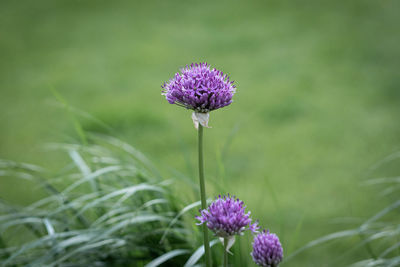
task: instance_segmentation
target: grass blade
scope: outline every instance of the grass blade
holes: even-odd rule
[[[189,253],[189,250],[181,249],[177,249],[175,250],[174,250],[164,254],[157,258],[145,265],[145,267],[156,267],[162,264],[172,258],[177,256]]]
[[[353,230],[355,229],[351,230],[348,230],[334,233],[330,234],[318,239],[314,240],[310,242],[287,257],[286,256],[285,262],[289,261],[291,259],[298,254],[310,248],[315,246],[332,240],[341,238],[354,236],[359,234],[359,230]]]
[[[192,209],[201,205],[201,201],[197,201],[197,202],[192,203],[183,208],[177,215],[170,223],[164,233],[160,241],[160,243],[164,242],[165,238],[169,232],[171,228],[179,219],[182,216],[187,212]]]
[[[204,245],[201,245],[191,256],[185,264],[184,267],[193,267],[202,256],[203,256],[204,252]],[[220,241],[217,239],[213,239],[215,240],[210,241],[210,248],[214,245]]]

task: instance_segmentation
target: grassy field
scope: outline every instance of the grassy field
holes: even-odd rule
[[[347,225],[333,224],[332,219],[344,217],[366,218],[390,201],[384,198],[375,199],[376,190],[359,185],[365,178],[400,175],[399,163],[382,169],[370,170],[374,164],[388,155],[400,150],[400,51],[399,46],[400,2],[394,0],[380,1],[155,1],[4,1],[0,5],[0,157],[48,166],[55,170],[65,161],[63,157],[43,149],[44,143],[64,141],[75,136],[73,123],[64,109],[60,109],[52,90],[59,92],[69,104],[98,118],[111,128],[106,128],[87,119],[81,119],[85,130],[112,134],[130,143],[143,152],[168,176],[174,169],[196,181],[196,134],[190,118],[190,112],[169,104],[160,94],[160,85],[187,63],[205,61],[229,74],[236,82],[238,90],[232,105],[211,114],[210,128],[205,131],[206,170],[209,195],[229,192],[243,199],[261,224],[280,235],[286,256],[309,241],[339,229],[346,229]],[[354,239],[306,251],[284,266],[335,266],[339,263],[349,263],[358,259],[343,254]],[[24,182],[5,178],[0,178],[0,197],[14,203],[29,203],[37,198],[37,193]]]

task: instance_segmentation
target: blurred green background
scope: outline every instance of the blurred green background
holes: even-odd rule
[[[58,107],[52,89],[57,90],[69,104],[92,115],[110,126],[110,130],[88,120],[82,119],[83,129],[115,135],[144,152],[168,177],[175,170],[197,181],[196,162],[196,134],[191,121],[191,112],[169,104],[161,95],[160,85],[187,63],[205,61],[229,74],[238,87],[232,106],[211,113],[210,128],[205,131],[206,174],[209,195],[230,192],[244,200],[255,218],[259,218],[262,225],[279,234],[287,255],[311,240],[349,226],[332,223],[333,219],[353,217],[367,218],[391,200],[376,197],[377,191],[359,184],[368,177],[399,175],[400,166],[394,164],[383,169],[372,168],[378,161],[400,149],[400,48],[400,2],[394,0],[374,1],[126,1],[15,1],[2,0],[0,6],[0,157],[47,166],[55,170],[63,164],[64,157],[43,149],[44,143],[64,141],[76,135],[71,121],[65,110]],[[358,259],[344,254],[353,240],[318,247],[302,253],[284,266],[337,266],[335,261],[350,263]],[[38,198],[38,193],[25,182],[0,178],[0,197],[13,203],[26,204]]]

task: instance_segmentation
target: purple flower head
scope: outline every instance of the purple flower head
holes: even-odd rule
[[[253,246],[253,250],[251,253],[252,259],[253,257],[254,262],[260,266],[277,267],[282,260],[283,256],[283,250],[280,242],[278,237],[274,234],[264,230],[260,233],[254,238]]]
[[[207,63],[193,64],[181,69],[181,73],[176,73],[174,77],[168,83],[164,83],[161,87],[163,88],[162,93],[166,98],[170,104],[176,104],[200,113],[207,113],[210,111],[224,107],[232,103],[232,98],[235,92],[236,88],[232,81],[230,81],[228,76],[215,68],[211,69]]]
[[[206,223],[207,227],[212,231],[218,236],[224,238],[242,234],[245,230],[249,229],[254,232],[257,232],[258,228],[258,222],[251,224],[250,212],[245,213],[245,207],[243,201],[230,196],[219,196],[207,209],[205,209],[200,211],[201,215],[196,217],[200,222],[196,224],[199,225]]]

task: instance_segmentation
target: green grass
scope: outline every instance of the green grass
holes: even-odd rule
[[[70,157],[70,163],[58,174],[51,176],[46,169],[37,166],[6,161],[0,161],[0,173],[18,179],[31,180],[37,188],[45,192],[47,196],[28,206],[20,207],[0,201],[0,259],[3,266],[86,266],[90,265],[107,266],[157,266],[172,258],[174,266],[182,266],[190,256],[191,252],[201,245],[198,231],[193,231],[192,223],[184,223],[182,217],[178,217],[181,200],[171,193],[172,180],[164,180],[146,157],[129,145],[113,137],[90,135],[83,132],[87,145],[81,145],[76,143],[60,144],[52,144],[51,147],[63,152]],[[154,259],[159,264],[145,265]]]
[[[54,106],[55,100],[51,88],[55,88],[71,105],[86,111],[110,126],[112,134],[124,139],[149,156],[164,174],[171,175],[170,168],[196,179],[196,133],[192,125],[189,112],[168,104],[160,94],[160,84],[170,78],[181,66],[194,61],[206,61],[228,73],[237,83],[238,90],[233,105],[211,114],[210,125],[214,128],[205,130],[206,175],[209,195],[230,192],[243,199],[261,223],[280,235],[285,248],[295,249],[318,237],[345,228],[331,223],[333,217],[367,217],[388,202],[383,199],[373,200],[368,196],[378,193],[371,188],[360,187],[360,182],[375,175],[384,176],[398,174],[399,166],[395,165],[378,173],[368,173],[369,168],[384,157],[400,149],[400,80],[399,17],[400,5],[398,1],[275,1],[233,1],[143,1],[97,2],[69,1],[2,1],[0,7],[0,157],[49,166],[55,170],[66,162],[65,157],[42,150],[43,143],[64,140],[75,135],[73,124],[63,110]],[[331,259],[340,257],[347,242],[339,245],[322,246],[299,255],[286,266],[329,266]],[[1,177],[0,184],[0,197],[18,203],[29,203],[38,198],[38,194],[23,182]],[[84,130],[111,133],[102,126],[83,119]],[[247,257],[246,244],[242,243],[243,257]]]

